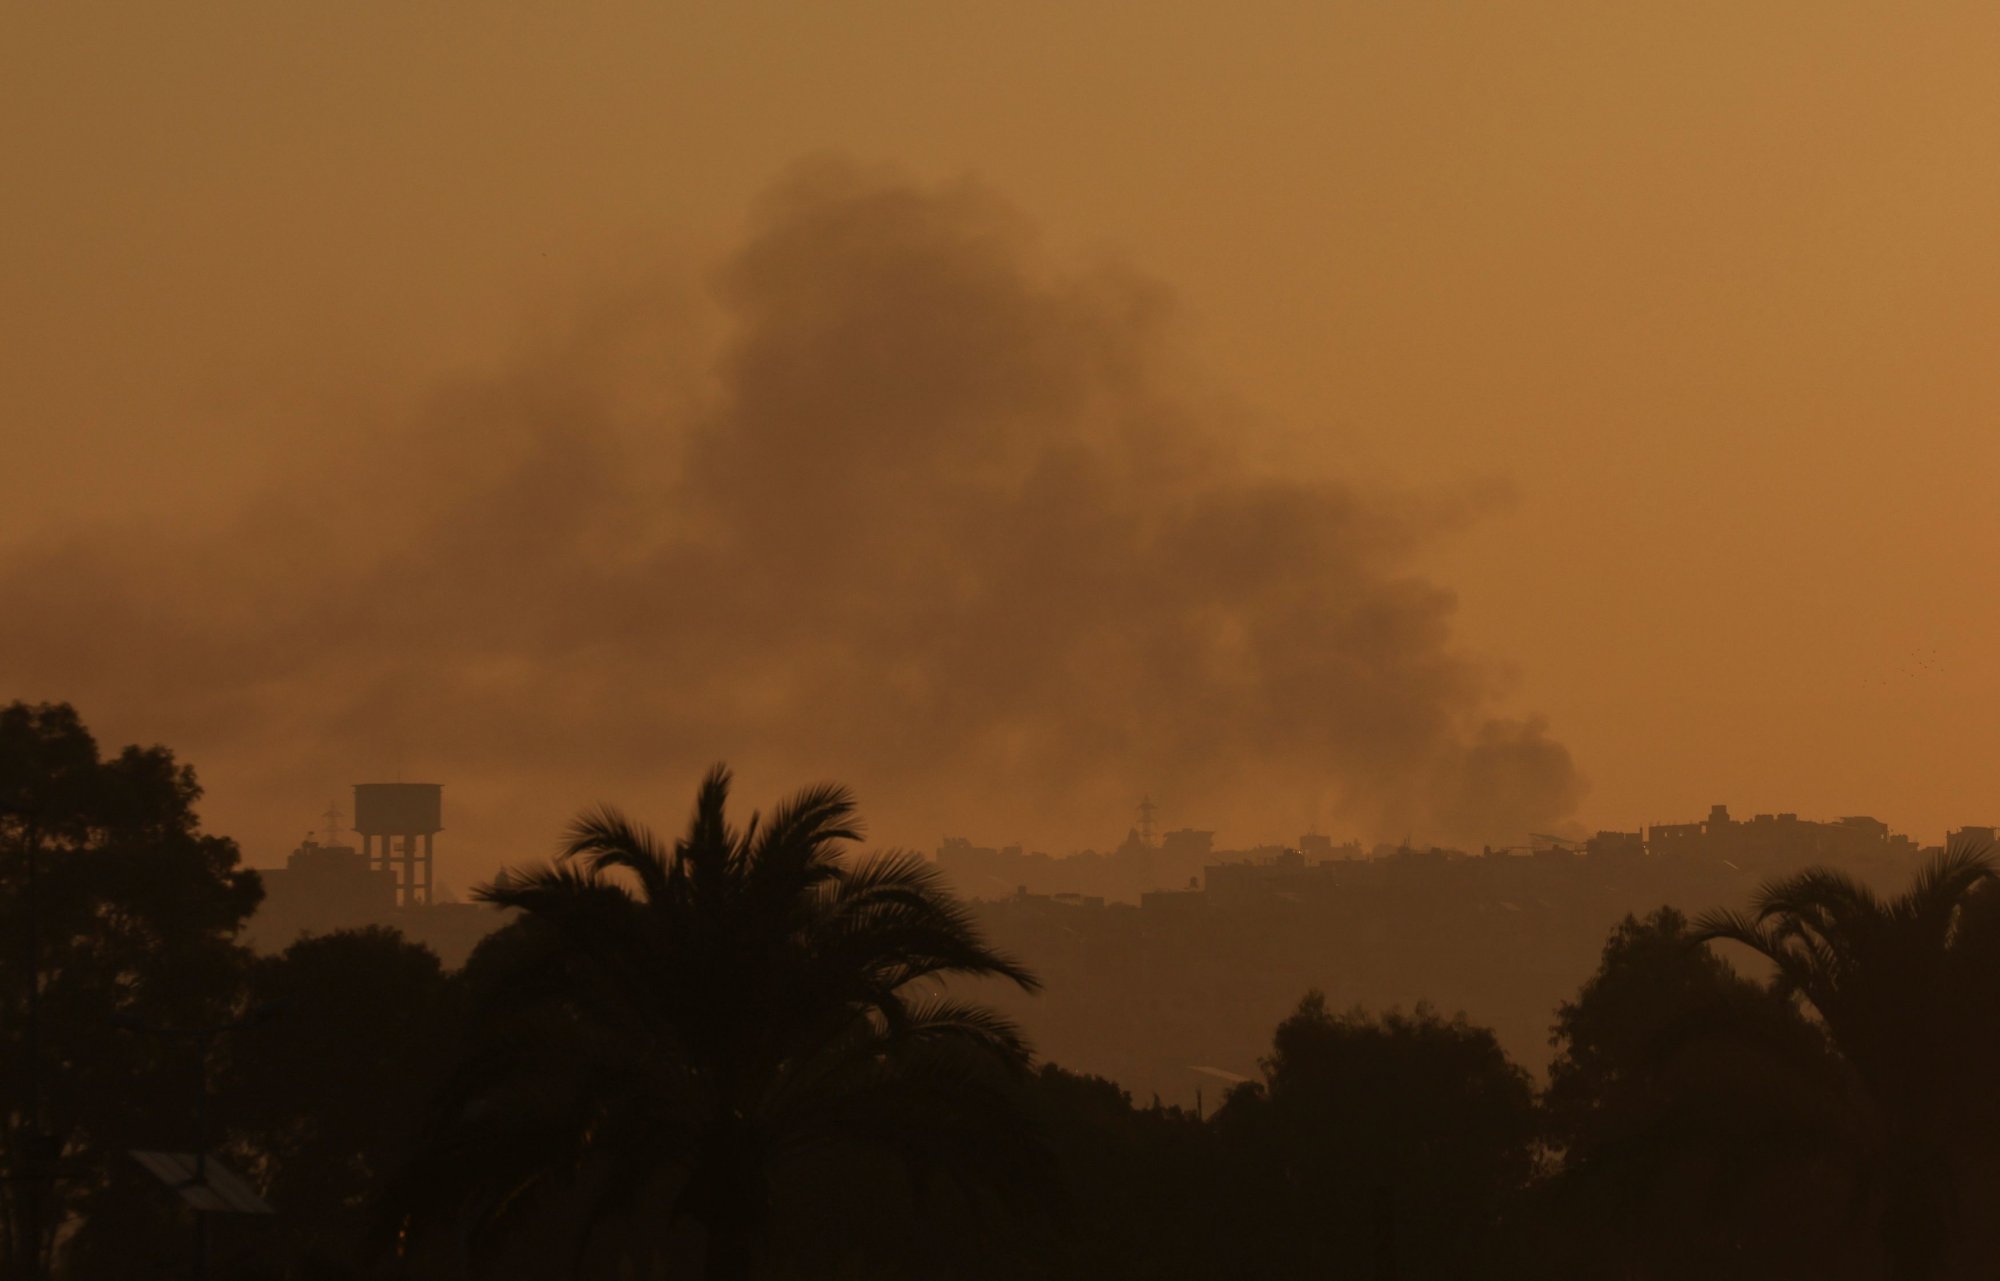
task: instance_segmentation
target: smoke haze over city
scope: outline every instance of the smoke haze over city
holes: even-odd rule
[[[1477,516],[1479,495],[1386,492],[1254,466],[1231,436],[1238,412],[1180,369],[1167,291],[1133,272],[1051,262],[1026,217],[976,182],[925,185],[836,159],[801,164],[760,199],[750,235],[713,276],[723,335],[711,379],[688,372],[672,320],[700,301],[652,292],[603,299],[508,369],[436,392],[388,423],[327,424],[331,451],[293,468],[199,534],[139,518],[32,542],[7,565],[6,665],[208,748],[207,769],[263,796],[314,800],[359,769],[416,770],[450,780],[466,827],[526,839],[595,788],[624,796],[671,793],[715,756],[769,779],[845,776],[874,798],[886,832],[916,843],[943,829],[991,830],[1062,847],[1110,837],[1148,788],[1182,815],[1263,838],[1318,823],[1370,836],[1500,844],[1563,822],[1584,788],[1570,755],[1539,718],[1502,709],[1500,668],[1453,637],[1451,592],[1411,569],[1412,550]]]
[[[1779,0],[1753,5],[1195,3],[284,3],[194,0],[170,6],[15,5],[0,33],[0,1280],[360,1281],[1301,1281],[1989,1281],[2000,1262],[2000,810],[1991,745],[2000,701],[2000,379],[2000,7]]]
[[[1192,6],[1114,30],[1084,12],[1013,24],[927,13],[868,35],[826,17],[624,12],[597,25],[495,7],[470,38],[451,24],[212,4],[95,43],[65,14],[24,18],[5,92],[34,130],[8,223],[13,330],[0,364],[18,465],[36,470],[0,515],[10,610],[0,655],[23,695],[74,698],[122,739],[172,742],[204,762],[209,814],[272,858],[350,781],[400,775],[452,782],[459,883],[546,841],[573,806],[606,793],[667,808],[706,761],[728,755],[767,791],[836,774],[863,789],[883,838],[926,845],[948,831],[1060,849],[1115,841],[1147,791],[1179,822],[1254,842],[1319,826],[1337,835],[1508,841],[1569,816],[1581,831],[1695,817],[1719,794],[1757,808],[1868,812],[1928,835],[1980,817],[1985,775],[1955,744],[1990,722],[1995,614],[1974,570],[1996,547],[1988,417],[1992,188],[1960,163],[1991,113],[1979,19],[1951,29],[1875,14],[1599,15],[1558,41],[1496,10],[1450,24],[1309,5],[1235,23]]]

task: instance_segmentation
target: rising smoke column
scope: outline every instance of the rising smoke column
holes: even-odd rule
[[[1511,839],[1564,818],[1582,790],[1568,754],[1537,719],[1498,716],[1494,670],[1453,645],[1451,594],[1406,567],[1436,518],[1323,477],[1262,473],[1230,447],[1227,423],[1178,371],[1164,292],[1126,272],[1065,270],[1047,260],[1021,216],[975,183],[928,187],[832,161],[799,167],[761,202],[746,240],[714,277],[725,337],[706,379],[683,379],[686,354],[656,321],[679,303],[624,297],[514,369],[439,393],[383,430],[329,423],[327,437],[395,452],[393,476],[349,464],[341,503],[300,505],[301,477],[288,477],[218,530],[58,530],[1,570],[0,659],[28,693],[106,710],[179,748],[211,782],[293,815],[386,761],[445,782],[474,837],[549,832],[570,805],[604,796],[677,817],[694,772],[725,757],[770,791],[822,776],[854,782],[881,834],[919,843],[959,829],[1061,844],[1115,839],[1140,790],[1168,795],[1175,818],[1251,837],[1317,813],[1332,830],[1466,842]],[[668,368],[673,395],[633,397]]]

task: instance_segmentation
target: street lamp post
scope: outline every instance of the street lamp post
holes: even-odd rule
[[[264,1002],[252,1008],[239,1018],[223,1023],[187,1028],[148,1025],[127,1011],[113,1015],[113,1024],[125,1030],[194,1042],[197,1064],[196,1137],[191,1185],[199,1189],[208,1187],[209,1128],[208,1115],[208,1060],[211,1047],[221,1035],[262,1025],[283,1011],[281,1002]],[[207,1261],[207,1210],[198,1204],[193,1206],[194,1249],[192,1274],[196,1281],[205,1281]]]

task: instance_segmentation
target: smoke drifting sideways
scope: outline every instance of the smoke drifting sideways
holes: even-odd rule
[[[634,293],[502,373],[437,392],[376,426],[324,425],[327,454],[209,526],[105,524],[51,531],[0,565],[0,664],[20,696],[70,699],[93,725],[171,744],[204,774],[211,812],[249,842],[290,840],[344,783],[391,771],[446,783],[452,822],[489,865],[542,854],[575,806],[605,798],[675,826],[707,762],[736,764],[746,804],[825,777],[855,785],[878,839],[921,845],[948,831],[1060,849],[1119,840],[1143,791],[1168,800],[1164,816],[1250,841],[1305,826],[1384,839],[1502,843],[1561,822],[1584,790],[1569,754],[1538,718],[1501,716],[1498,670],[1453,642],[1453,596],[1408,568],[1448,515],[1323,478],[1256,467],[1231,440],[1232,417],[1181,372],[1163,290],[1122,270],[1054,265],[1020,214],[975,182],[929,186],[832,160],[793,170],[760,203],[745,241],[712,277],[721,326],[709,360],[690,362],[679,300]]]

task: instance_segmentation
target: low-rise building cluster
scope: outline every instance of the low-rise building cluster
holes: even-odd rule
[[[1900,889],[1931,848],[1865,817],[1812,823],[1787,813],[1735,820],[1719,805],[1701,822],[1602,832],[1580,841],[1540,836],[1525,848],[1477,850],[1341,844],[1310,834],[1292,846],[1230,851],[1186,840],[1167,858],[1167,838],[1145,851],[1130,840],[1111,854],[1071,861],[950,841],[938,851],[938,866],[969,898],[990,936],[1035,967],[1046,985],[1033,999],[993,993],[1051,1059],[1118,1080],[1138,1093],[1189,1105],[1216,1086],[1210,1068],[1253,1076],[1271,1029],[1309,989],[1319,988],[1336,1008],[1431,1005],[1494,1028],[1513,1059],[1537,1070],[1545,1063],[1554,1012],[1592,973],[1607,935],[1622,917],[1670,905],[1691,914],[1744,903],[1763,881],[1815,865],[1833,867],[1883,890]],[[1964,828],[1947,839],[1990,842],[1993,829]],[[979,892],[1011,879],[1006,893]]]

